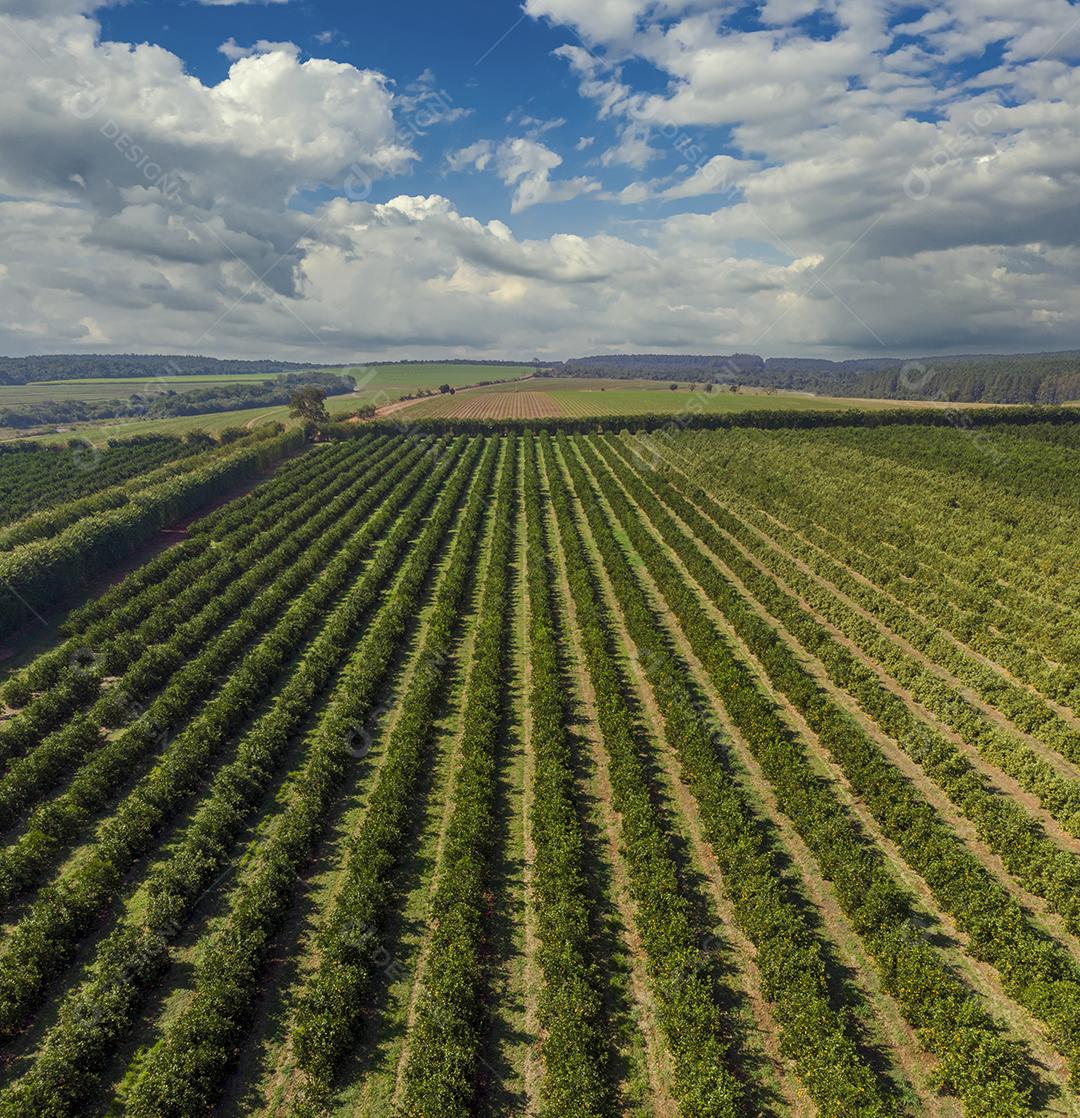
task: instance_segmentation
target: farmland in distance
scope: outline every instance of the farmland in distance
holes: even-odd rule
[[[532,377],[514,383],[458,390],[454,395],[442,395],[392,407],[399,420],[436,418],[445,419],[517,419],[662,414],[666,415],[717,414],[763,409],[791,411],[841,410],[850,408],[881,409],[904,406],[897,401],[820,397],[805,393],[782,393],[742,387],[736,393],[721,385],[706,393],[702,384],[678,383],[673,391],[667,382],[612,380],[598,378]]]
[[[324,373],[350,375],[358,386],[355,392],[327,398],[326,405],[330,415],[343,415],[369,404],[384,410],[400,403],[401,397],[437,392],[443,383],[455,388],[490,380],[517,380],[532,374],[532,367],[440,362],[327,368]],[[0,443],[32,436],[44,442],[63,442],[75,436],[101,446],[111,439],[159,435],[182,436],[191,431],[204,431],[215,436],[227,428],[239,427],[248,430],[270,423],[292,424],[288,406],[277,405],[213,412],[164,419],[129,418],[64,424],[61,432],[46,435],[0,426]],[[57,400],[98,402],[126,399],[137,393],[152,396],[169,388],[178,393],[218,385],[257,385],[274,379],[272,373],[134,378],[77,378],[60,381],[39,381],[24,385],[0,385],[0,407]]]
[[[190,525],[180,542],[70,613],[43,652],[0,682],[0,1115],[260,1116],[649,1115],[1068,1116],[1080,1106],[1080,424],[1031,423],[978,429],[919,426],[622,434],[396,435],[373,429],[290,456],[263,482]],[[511,389],[457,392],[406,410],[500,405],[503,419],[566,413],[584,392],[535,380]],[[673,391],[599,391],[606,410],[648,411]],[[726,405],[782,406],[782,396],[716,395]],[[214,449],[207,471],[260,448]],[[200,479],[194,459],[153,466]]]

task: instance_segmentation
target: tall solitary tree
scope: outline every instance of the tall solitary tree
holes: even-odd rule
[[[318,426],[329,423],[329,416],[325,406],[325,393],[315,385],[305,385],[293,392],[290,401],[290,416],[304,420]]]

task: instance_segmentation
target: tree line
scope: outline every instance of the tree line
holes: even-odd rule
[[[809,429],[823,427],[883,427],[900,425],[968,430],[1023,425],[1071,425],[1080,422],[1080,410],[1060,407],[1023,406],[992,408],[904,408],[871,410],[789,411],[775,408],[733,413],[705,413],[690,411],[680,415],[658,414],[512,419],[456,418],[410,418],[406,412],[394,417],[361,423],[329,422],[320,428],[326,438],[354,438],[371,431],[387,434],[489,434],[543,430],[573,434],[588,434],[626,431],[675,435],[682,430],[719,430],[741,428],[784,429]]]
[[[284,371],[304,371],[324,367],[313,363],[298,363],[265,359],[255,360],[239,360],[219,359],[197,355],[79,354],[75,355],[35,355],[24,357],[0,357],[0,384],[22,384],[46,380],[63,380],[93,378],[152,378],[176,376],[258,374],[275,375]]]
[[[180,391],[157,384],[147,391],[133,394],[127,398],[105,401],[41,401],[0,408],[0,426],[18,428],[119,418],[161,419],[288,404],[298,389],[309,388],[327,396],[342,395],[356,390],[352,377],[316,372],[282,374],[255,384],[216,384],[199,387],[185,386]]]
[[[1080,351],[1067,351],[1059,353],[926,357],[915,360],[890,357],[837,361],[783,357],[766,359],[754,354],[684,356],[664,354],[612,355],[572,359],[544,370],[539,375],[630,379],[679,380],[699,383],[736,384],[855,397],[992,403],[1057,404],[1080,399]]]

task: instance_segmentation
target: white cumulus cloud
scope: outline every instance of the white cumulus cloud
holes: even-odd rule
[[[203,6],[220,7],[264,5],[286,4],[290,0],[198,0],[198,3]]]
[[[299,47],[291,41],[274,42],[265,40],[258,40],[252,45],[245,47],[238,44],[234,38],[230,38],[218,46],[218,51],[232,61],[257,55],[279,52],[294,58],[298,57],[300,52]]]
[[[485,171],[491,164],[495,155],[495,144],[489,140],[481,140],[472,144],[449,153],[446,158],[446,169],[455,172],[466,170]]]
[[[496,155],[496,167],[503,182],[515,188],[511,211],[517,213],[534,205],[569,201],[582,195],[597,192],[601,189],[600,183],[591,178],[552,179],[551,173],[563,163],[562,156],[537,141],[521,137],[500,143]]]
[[[949,0],[920,16],[872,0],[768,0],[749,30],[730,21],[727,6],[678,0],[528,0],[529,14],[576,30],[559,52],[598,120],[575,145],[580,153],[596,144],[596,178],[574,175],[555,148],[553,118],[516,112],[513,136],[451,149],[441,169],[490,173],[504,184],[513,214],[582,196],[596,199],[598,233],[558,232],[559,210],[542,215],[547,236],[524,237],[541,216],[482,221],[430,187],[393,197],[392,177],[417,165],[411,139],[464,114],[429,71],[402,87],[376,71],[304,55],[291,43],[226,41],[229,73],[211,85],[190,74],[181,58],[154,45],[105,42],[81,0],[0,0],[11,33],[0,38],[0,352],[130,349],[341,360],[410,354],[563,355],[610,350],[854,354],[1071,347],[1080,331],[1080,33],[1068,33],[1077,9],[1063,0],[1035,0],[1023,9],[993,0]],[[643,62],[662,78],[637,88]],[[316,188],[333,198],[312,210]],[[987,44],[1000,45],[979,72]]]

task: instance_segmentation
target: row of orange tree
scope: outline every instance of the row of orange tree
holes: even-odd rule
[[[131,554],[155,532],[235,488],[238,483],[303,447],[303,433],[292,431],[271,437],[248,440],[166,466],[146,478],[49,511],[4,529],[0,566],[0,636],[11,630]]]
[[[459,461],[452,450],[400,514],[387,502],[389,522],[395,524],[362,576],[330,614],[267,711],[243,734],[235,758],[218,772],[208,793],[165,861],[152,874],[146,886],[146,918],[121,923],[99,947],[89,977],[61,1005],[58,1022],[47,1034],[26,1074],[0,1096],[0,1114],[72,1114],[97,1087],[113,1046],[129,1032],[147,995],[172,962],[171,945],[188,924],[200,899],[235,857],[235,845],[254,816],[268,787],[277,780],[294,736],[306,726],[314,702],[337,681],[336,699],[312,736],[307,756],[301,760],[301,780],[313,780],[320,795],[329,796],[355,754],[355,727],[375,705],[417,596],[447,535],[456,507],[477,458],[474,451]],[[400,569],[402,553],[434,501],[436,506],[390,598],[381,603],[384,590]],[[291,892],[278,898],[288,904]]]
[[[743,1107],[744,1087],[732,1070],[730,1030],[717,998],[718,978],[684,890],[652,786],[626,695],[627,683],[619,669],[611,623],[601,604],[601,589],[590,565],[584,540],[575,519],[571,496],[549,435],[541,436],[547,477],[586,667],[595,695],[596,718],[607,757],[634,910],[634,919],[645,954],[646,968],[657,1007],[657,1018],[675,1060],[675,1094],[683,1113],[700,1118],[738,1115]]]
[[[895,999],[927,1049],[939,1059],[936,1076],[962,1099],[969,1115],[1010,1117],[1030,1112],[1026,1061],[972,992],[955,975],[919,926],[910,895],[895,881],[880,850],[815,772],[804,744],[792,735],[771,699],[714,624],[667,548],[678,555],[716,598],[756,656],[791,654],[775,632],[766,625],[752,635],[737,623],[749,612],[728,599],[732,593],[715,566],[704,559],[634,473],[616,466],[614,476],[588,447],[582,447],[612,508],[710,678],[734,725],[738,728],[773,789],[779,805],[813,853],[849,919],[877,963],[884,987]],[[851,738],[857,729],[846,717],[834,729]],[[818,710],[828,710],[825,697],[815,690]],[[666,543],[662,546],[647,525],[651,521]]]
[[[148,851],[205,782],[208,768],[244,721],[273,690],[315,625],[324,617],[326,609],[348,585],[372,541],[394,524],[392,552],[399,555],[446,479],[445,468],[432,473],[402,517],[393,503],[370,519],[353,538],[355,550],[345,549],[290,605],[279,621],[246,656],[238,669],[170,744],[159,760],[104,823],[79,875],[62,878],[44,889],[0,949],[0,1029],[9,1036],[17,1030],[37,1006],[46,982],[66,965],[105,904],[113,899],[136,860]],[[73,797],[72,810],[81,808],[81,797]],[[323,556],[308,574],[317,575]]]
[[[623,474],[635,500],[760,663],[773,686],[798,710],[870,811],[886,837],[896,844],[903,858],[926,881],[937,902],[969,938],[969,951],[998,969],[1007,992],[1046,1024],[1057,1049],[1068,1059],[1074,1075],[1080,1067],[1080,969],[1065,948],[1032,923],[1019,904],[941,818],[924,795],[882,752],[879,746],[832,697],[821,688],[775,629],[749,606],[722,573],[682,531],[645,485],[628,471]],[[946,999],[937,999],[932,988],[903,983],[900,1001],[913,1023],[939,1020]],[[943,1055],[970,1079],[971,1054],[958,1050],[955,1043],[942,1043],[940,1033],[923,1026],[923,1035],[932,1037]],[[836,857],[835,850],[824,846],[819,857]],[[869,851],[875,849],[864,836],[858,842]],[[839,824],[842,812],[835,802],[832,809]]]
[[[391,510],[399,507],[427,470],[423,462],[404,461],[355,500],[345,499],[312,535],[306,529],[280,545],[294,560],[281,571],[268,558],[235,582],[240,598],[234,601],[236,618],[169,677],[165,686],[147,706],[132,697],[123,707],[131,723],[117,736],[107,737],[99,731],[100,713],[77,714],[66,729],[49,735],[0,780],[1,801],[11,817],[42,799],[62,777],[72,777],[61,795],[33,810],[16,842],[0,851],[0,896],[6,898],[35,884],[57,855],[101,813],[141,766],[167,748],[166,756],[180,748],[172,738],[184,741],[184,723],[205,699],[292,605],[294,596],[322,572],[334,583],[342,586],[365,556],[371,541],[388,526]],[[387,506],[372,518],[371,514],[388,495]]]

